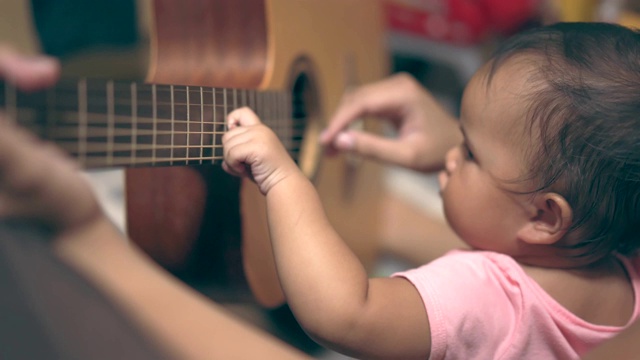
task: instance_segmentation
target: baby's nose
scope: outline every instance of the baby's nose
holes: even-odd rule
[[[461,155],[461,151],[459,146],[455,146],[448,151],[445,157],[445,167],[446,171],[450,174],[450,173],[454,172],[458,165],[459,160]]]

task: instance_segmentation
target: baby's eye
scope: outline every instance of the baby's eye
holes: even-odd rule
[[[474,155],[469,148],[466,143],[463,143],[463,152],[466,159],[470,160],[474,160]]]

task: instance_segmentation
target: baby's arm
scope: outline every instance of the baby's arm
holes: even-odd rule
[[[278,273],[288,302],[297,319],[310,334],[325,345],[350,354],[365,357],[424,358],[428,356],[430,347],[429,325],[423,303],[417,291],[408,281],[400,278],[371,279],[358,259],[335,231],[327,219],[317,192],[309,180],[301,173],[272,132],[262,124],[253,112],[245,108],[229,114],[230,131],[223,138],[225,149],[225,169],[235,175],[251,175],[266,198],[271,238]]]

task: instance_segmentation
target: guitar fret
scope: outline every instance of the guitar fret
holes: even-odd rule
[[[114,116],[115,112],[114,93],[114,86],[113,81],[108,81],[106,85],[107,95],[107,155],[107,165],[113,165],[114,153],[114,125],[115,121]]]
[[[285,139],[285,146],[287,149],[291,149],[291,132],[289,126],[287,126],[286,119],[285,110],[285,105],[283,101],[283,97],[279,95],[277,103],[279,110],[279,117],[281,120],[283,126]]]
[[[145,84],[95,79],[74,80],[62,79],[55,87],[45,92],[26,94],[12,88],[8,84],[0,85],[0,102],[4,101],[7,113],[35,132],[61,145],[85,167],[134,165],[168,165],[216,163],[223,158],[222,137],[227,130],[226,119],[230,111],[246,106],[252,109],[278,132],[285,129],[281,123],[273,121],[282,119],[282,98],[272,91],[265,92],[248,89],[233,89],[206,87]]]
[[[171,141],[170,160],[170,165],[174,164],[173,160],[174,156],[174,148],[175,138],[174,134],[175,130],[175,115],[174,94],[174,86],[170,85],[171,108]]]
[[[270,93],[270,100],[269,102],[271,110],[272,119],[273,121],[276,125],[276,132],[281,135],[279,137],[281,141],[284,141],[284,139],[281,132],[282,131],[281,122],[278,116],[277,99],[274,93]]]
[[[264,93],[261,97],[261,104],[263,112],[262,114],[262,118],[265,124],[266,124],[270,127],[273,128],[273,124],[271,121],[269,112],[268,99],[268,93]]]
[[[204,102],[203,89],[204,88],[200,87],[200,111],[201,115],[200,126],[200,164],[202,164],[203,163],[202,159],[204,155]]]
[[[233,108],[236,109],[238,108],[237,101],[237,89],[233,89],[233,101],[234,105]]]
[[[132,116],[131,139],[131,162],[135,164],[136,160],[137,130],[137,87],[135,82],[131,82],[131,112]]]
[[[256,93],[254,90],[250,95],[250,107],[255,110],[256,108]]]
[[[79,161],[81,165],[84,165],[86,161],[87,130],[87,88],[86,79],[82,78],[78,83],[78,112],[79,116],[78,139],[79,137],[78,147]]]
[[[212,137],[213,141],[214,148],[213,151],[214,156],[212,158],[212,163],[215,163],[215,156],[217,152],[216,151],[217,144],[221,143],[221,137],[216,136],[215,131],[215,124],[217,124],[216,117],[216,89],[212,87],[212,93],[213,121],[214,125],[213,132],[214,133]]]
[[[280,134],[281,128],[280,120],[277,115],[277,108],[275,103],[274,102],[276,99],[273,93],[269,93],[269,100],[268,102],[270,110],[271,118],[272,121],[275,125],[275,131],[279,134]],[[280,135],[279,137],[281,141],[283,140],[282,136]]]
[[[283,145],[284,143],[286,147],[288,137],[286,129],[281,113],[282,110],[279,102],[280,98],[276,95],[278,94],[273,94],[274,108],[274,115],[276,118],[281,132]]]
[[[186,143],[190,145],[190,120],[191,122],[190,115],[190,101],[189,90],[189,86],[186,86],[186,112],[187,122],[186,127],[187,125],[187,134]],[[186,163],[187,165],[189,161],[189,152],[187,148],[185,158],[187,158]]]
[[[271,93],[267,93],[266,96],[266,109],[267,114],[266,118],[267,120],[271,125],[276,133],[278,133],[278,124],[274,115],[273,111],[274,109],[271,103],[272,99]],[[280,136],[277,137],[281,138]]]
[[[228,117],[227,108],[227,88],[223,89],[223,102],[224,106],[223,111],[223,120],[225,124],[225,131],[229,130],[228,129],[227,122],[227,115]]]
[[[156,85],[152,83],[152,116],[153,120],[152,151],[152,161],[155,165],[156,161],[156,155],[157,137],[157,92]]]
[[[288,140],[288,136],[286,133],[286,128],[283,123],[283,119],[281,116],[281,110],[282,112],[279,102],[279,97],[275,96],[275,93],[274,96],[274,111],[276,118],[278,124],[282,134],[282,138],[281,140],[287,149],[288,149],[287,140]]]
[[[277,108],[275,103],[274,102],[276,99],[273,93],[269,93],[269,101],[268,101],[270,109],[271,116],[271,120],[274,125],[274,130],[278,136],[278,137],[282,143],[284,139],[281,132],[282,131],[281,127],[280,120],[277,115]]]
[[[265,122],[271,126],[274,127],[273,121],[271,113],[271,108],[269,102],[269,93],[265,93],[264,95],[265,99],[264,100],[265,114],[264,119],[265,117]],[[274,128],[275,131],[277,131],[277,128]]]

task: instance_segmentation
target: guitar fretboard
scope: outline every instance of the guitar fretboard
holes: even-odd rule
[[[0,106],[4,107],[7,118],[17,120],[19,124],[30,129],[42,138],[52,141],[77,158],[81,166],[86,168],[183,165],[215,163],[223,158],[221,137],[226,130],[225,120],[228,113],[237,108],[247,106],[253,109],[265,124],[273,129],[295,159],[300,149],[304,127],[304,119],[292,119],[292,100],[290,94],[284,92],[152,84],[83,78],[78,80],[62,79],[56,86],[41,92],[25,93],[18,91],[9,83],[0,83]]]

